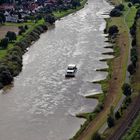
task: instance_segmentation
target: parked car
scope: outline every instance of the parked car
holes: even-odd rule
[[[77,70],[77,68],[75,64],[69,64],[66,71],[65,77],[75,77],[75,74]]]

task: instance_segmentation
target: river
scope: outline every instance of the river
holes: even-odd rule
[[[84,96],[101,92],[101,87],[97,84],[93,84],[92,81],[98,80],[106,78],[107,74],[106,72],[96,72],[96,69],[102,68],[106,68],[107,64],[98,60],[111,57],[113,56],[102,55],[102,53],[113,50],[103,48],[109,44],[104,40],[108,40],[103,33],[105,26],[104,16],[102,14],[109,11],[112,7],[106,2],[102,0],[89,0],[83,9],[75,13],[63,18],[55,23],[55,27],[51,27],[46,33],[42,34],[39,40],[33,44],[23,58],[23,70],[14,80],[13,87],[1,91],[0,98],[0,139],[3,140],[67,140],[72,137],[84,122],[84,119],[75,118],[75,114],[81,112],[89,112],[93,110],[97,104],[97,100],[91,99],[86,99]],[[69,79],[65,79],[65,73],[68,63],[73,63],[77,65],[78,69],[75,78]]]

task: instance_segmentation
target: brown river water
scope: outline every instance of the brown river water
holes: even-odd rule
[[[108,40],[103,33],[105,26],[104,16],[102,14],[109,11],[112,7],[105,1],[101,0],[89,0],[83,9],[75,13],[63,18],[55,23],[55,26],[50,29],[45,33],[41,35],[40,39],[32,45],[27,53],[23,56],[23,70],[15,79],[12,87],[1,92],[0,97],[0,140],[67,140],[72,137],[84,122],[84,119],[75,118],[75,114],[81,112],[89,112],[93,110],[97,104],[97,100],[91,99],[86,99],[85,96],[90,94],[94,94],[101,91],[100,85],[91,83],[93,81],[106,78],[107,74],[106,72],[96,72],[96,69],[105,68],[107,67],[107,63],[99,61],[100,59],[113,57],[101,54],[105,52],[112,51],[111,49],[105,49],[104,46],[111,45],[104,41]],[[77,64],[78,70],[75,78],[69,79],[65,79],[65,73],[68,63],[72,63]]]

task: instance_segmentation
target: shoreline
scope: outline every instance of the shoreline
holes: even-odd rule
[[[23,55],[27,52],[31,45],[37,41],[40,37],[41,34],[45,32],[49,29],[49,27],[53,26],[54,24],[51,25],[47,23],[42,19],[36,23],[32,24],[30,29],[29,29],[22,35],[18,35],[17,38],[13,44],[13,42],[8,44],[8,47],[4,50],[4,54],[0,57],[0,61],[1,65],[2,65],[6,66],[8,71],[10,72],[12,77],[11,78],[13,79],[10,83],[4,84],[0,82],[0,90],[5,89],[11,85],[13,85],[14,79],[14,77],[18,76],[22,70],[22,60]],[[64,17],[75,12],[80,10],[80,9],[84,8],[84,7],[87,2],[87,0],[83,0],[79,3],[81,3],[81,6],[80,6],[75,9],[70,9],[56,16],[54,11],[54,15],[57,21]],[[18,54],[19,53],[21,54],[16,56],[20,58],[20,60],[19,61],[15,61],[19,64],[14,65],[16,63],[11,60],[9,65],[8,57],[15,52]],[[11,24],[10,24],[11,26],[13,25]],[[6,26],[5,24],[4,26]],[[10,49],[9,47],[10,45]],[[19,25],[20,27],[20,24]]]
[[[107,63],[108,67],[109,68],[96,69],[96,71],[104,72],[108,72],[108,74],[106,78],[102,80],[96,81],[91,82],[94,84],[100,84],[101,86],[102,91],[101,93],[97,93],[92,95],[92,94],[88,96],[85,96],[85,98],[94,99],[98,100],[98,103],[93,111],[94,112],[83,113],[85,112],[77,114],[76,113],[76,117],[86,119],[83,125],[81,125],[81,127],[76,133],[70,140],[78,140],[76,139],[81,140],[79,139],[78,139],[84,130],[85,130],[92,120],[94,120],[96,117],[100,112],[101,111],[104,104],[105,99],[108,86],[108,83],[110,79],[110,76],[112,72],[112,68],[111,63],[112,59],[116,58],[115,57],[115,49],[114,44],[110,42],[108,36],[104,38],[107,38],[107,41],[104,42],[108,42],[111,43],[111,46],[106,46],[103,48],[110,48],[114,51],[110,52],[103,53],[100,55],[111,55],[114,57],[112,58],[107,58],[99,60],[99,61],[103,61]],[[110,17],[106,18],[104,18],[104,20],[106,24],[105,28],[103,29],[106,30],[107,30],[108,26],[107,20],[105,19],[110,19]],[[98,108],[101,108],[101,110],[96,112],[97,109],[98,111]],[[109,3],[112,5],[113,4],[107,1]],[[106,33],[102,33],[106,35]],[[92,114],[92,119],[91,117]]]
[[[104,115],[108,114],[111,106],[115,107],[116,107],[122,96],[121,85],[122,87],[123,82],[125,82],[126,75],[127,69],[128,56],[129,48],[129,41],[128,32],[126,28],[126,25],[124,25],[124,16],[121,16],[119,20],[119,23],[116,23],[116,19],[112,18],[112,17],[105,19],[106,23],[106,27],[105,30],[106,30],[112,25],[117,25],[120,29],[120,33],[115,40],[115,43],[112,44],[111,48],[113,48],[114,52],[114,58],[108,59],[104,59],[99,61],[107,61],[107,62],[109,66],[109,70],[107,69],[99,69],[99,71],[108,71],[110,70],[106,79],[104,80],[96,81],[92,82],[96,84],[101,84],[103,92],[109,94],[103,94],[105,96],[101,97],[99,96],[102,95],[102,94],[92,95],[88,97],[100,100],[104,102],[108,102],[106,101],[110,99],[107,99],[107,97],[111,92],[112,91],[112,93],[118,93],[118,95],[116,95],[117,98],[113,95],[115,99],[113,100],[111,105],[110,107],[106,108],[106,112],[102,112],[97,113],[97,117],[94,116],[96,119],[92,118],[94,120],[91,120],[89,124],[86,126],[85,127],[85,132],[83,129],[83,132],[78,136],[77,137],[75,136],[73,140],[89,140],[93,134],[93,133],[98,131],[101,127],[104,122],[106,122],[107,116]],[[115,67],[118,65],[114,65],[120,61],[119,65],[121,65],[121,69],[117,69],[121,72],[119,73],[121,74],[115,74]],[[111,86],[113,89],[113,85],[116,86],[117,90],[114,89],[114,91],[111,89],[110,90]],[[112,2],[109,1],[109,3],[118,4],[118,1]],[[115,85],[114,81],[119,81],[118,86]],[[124,47],[126,50],[126,54],[124,57]],[[102,122],[96,122],[96,120],[100,120]],[[122,46],[121,44],[122,41],[124,41]],[[85,114],[83,114],[84,119],[85,118]],[[109,40],[109,38],[107,42],[111,41]],[[116,60],[119,58],[121,60]],[[119,76],[119,80],[117,76],[117,75]],[[80,117],[82,116],[80,113]],[[121,59],[122,57],[122,61]],[[106,107],[106,105],[104,106]],[[123,26],[125,27],[122,27]],[[97,70],[98,72],[98,69]],[[109,93],[108,92],[109,90]]]

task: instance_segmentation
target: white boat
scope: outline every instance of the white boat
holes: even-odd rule
[[[69,64],[67,69],[66,72],[65,77],[75,77],[75,74],[77,70],[77,68],[75,64]]]

